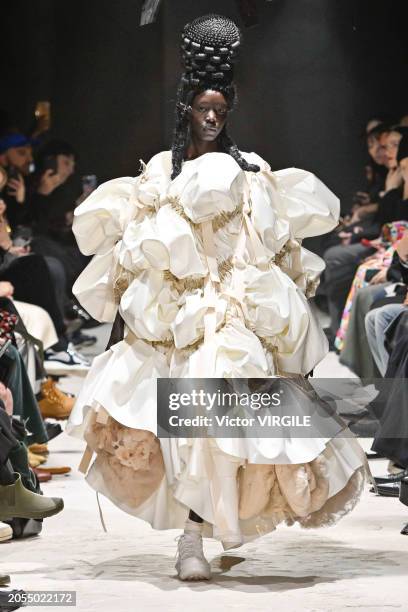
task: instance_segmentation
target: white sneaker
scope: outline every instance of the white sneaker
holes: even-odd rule
[[[178,537],[178,557],[175,566],[179,578],[186,581],[203,580],[209,580],[211,577],[211,571],[209,563],[204,556],[202,544],[202,538],[200,534],[187,532]]]
[[[12,539],[13,533],[12,528],[7,524],[0,521],[0,542],[8,541],[8,540]]]
[[[53,373],[59,369],[76,370],[88,370],[90,366],[90,361],[85,357],[75,350],[74,344],[69,343],[66,351],[55,352],[51,349],[48,349],[45,354],[44,366],[47,371]]]

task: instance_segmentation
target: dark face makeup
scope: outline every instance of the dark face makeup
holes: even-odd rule
[[[210,142],[216,140],[225,125],[229,109],[225,98],[223,94],[219,92],[211,90],[208,90],[196,96],[192,104],[191,118],[190,120],[193,138],[199,141]]]

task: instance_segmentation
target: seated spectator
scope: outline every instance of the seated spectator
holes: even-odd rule
[[[326,295],[331,319],[331,332],[334,337],[340,324],[343,310],[353,278],[359,264],[366,258],[374,253],[375,249],[372,245],[359,242],[362,236],[368,236],[362,231],[349,241],[354,243],[329,248],[324,254],[326,266],[319,292]],[[385,190],[380,201],[374,224],[377,228],[377,235],[370,238],[378,237],[378,229],[385,223],[408,220],[408,208],[404,203],[401,171],[396,171],[394,157],[388,156],[387,161],[389,168],[387,175]],[[407,146],[403,143],[404,137],[401,141],[403,147]],[[385,139],[388,141],[390,131]],[[391,133],[397,132],[394,128]],[[385,147],[387,142],[383,142]]]
[[[392,262],[387,271],[387,277],[384,283],[376,283],[376,273],[367,285],[360,288],[354,295],[344,338],[342,341],[343,324],[347,316],[347,304],[335,342],[341,351],[339,359],[340,363],[347,366],[358,376],[365,379],[375,379],[380,377],[381,375],[371,354],[365,330],[365,319],[366,315],[374,305],[382,305],[386,303],[402,303],[405,296],[405,289],[402,283],[401,274],[395,263],[395,252]],[[378,261],[374,261],[374,265],[378,265]]]
[[[45,351],[55,344],[57,337],[51,320],[46,311],[37,306],[13,300],[13,304],[8,303],[8,308],[18,316],[18,321],[15,330],[18,350],[24,361],[27,372],[33,392],[38,396],[38,403],[42,417],[63,420],[68,418],[75,402],[75,398],[62,392],[53,380],[48,377],[44,369],[42,358],[38,350],[39,345]],[[0,300],[0,307],[6,307],[4,300]],[[0,284],[0,296],[1,294],[1,282]]]
[[[7,131],[0,136],[0,166],[6,171],[8,179],[7,187],[2,197],[6,202],[8,209],[8,219],[11,226],[13,228],[22,223],[24,223],[27,209],[26,204],[26,180],[30,172],[33,162],[33,158],[31,141],[21,133],[17,131]]]
[[[33,251],[42,255],[55,257],[64,265],[67,285],[67,293],[71,298],[71,289],[76,279],[90,260],[81,254],[76,244],[72,231],[72,218],[75,202],[64,194],[64,185],[75,171],[76,154],[72,147],[66,142],[53,140],[46,144],[38,154],[36,165],[37,169],[32,181],[29,206],[29,212],[34,238],[32,242]]]
[[[339,351],[343,350],[346,337],[347,337],[347,346],[351,341],[354,343],[360,343],[361,336],[353,337],[354,333],[350,338],[348,332],[351,313],[356,314],[355,302],[362,290],[368,286],[373,287],[372,296],[379,292],[377,287],[393,280],[401,280],[400,274],[395,278],[392,264],[395,247],[408,226],[408,221],[399,221],[391,224],[384,224],[381,238],[375,241],[377,252],[359,265],[353,280],[345,305],[340,325],[336,334],[335,346]]]
[[[338,228],[323,238],[323,249],[325,250],[332,246],[343,244],[345,245],[353,242],[352,237],[361,227],[370,226],[373,216],[378,208],[378,201],[380,192],[384,190],[387,171],[386,163],[387,164],[385,143],[388,130],[387,126],[375,119],[367,123],[367,141],[366,139],[369,161],[365,168],[366,180],[366,184],[362,191],[358,191],[354,197],[354,203],[351,210],[351,214],[345,214]]]
[[[63,265],[57,259],[30,253],[29,246],[14,247],[7,226],[7,221],[3,216],[5,212],[5,205],[0,199],[0,281],[8,281],[13,287],[13,296],[18,300],[39,306],[48,312],[52,320],[58,336],[58,342],[49,351],[48,358],[64,363],[69,367],[86,366],[90,363],[71,347],[67,335],[67,328],[64,318],[65,301],[60,299],[61,294],[65,295],[65,277]]]
[[[388,365],[389,358],[389,354],[385,346],[385,340],[387,329],[400,313],[407,309],[408,303],[408,293],[406,292],[404,302],[401,304],[390,303],[380,307],[374,308],[365,316],[365,323],[368,342],[374,359],[382,376],[384,376]],[[396,250],[399,259],[402,278],[405,284],[408,285],[408,231],[397,245]],[[408,158],[406,160],[408,166]]]

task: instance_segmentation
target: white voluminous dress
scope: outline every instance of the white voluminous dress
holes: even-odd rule
[[[332,192],[310,172],[294,168],[272,172],[268,164],[254,153],[243,154],[247,160],[260,166],[260,172],[244,172],[232,157],[223,153],[210,153],[184,163],[180,175],[171,181],[171,151],[164,151],[153,157],[139,176],[119,178],[102,184],[75,211],[73,230],[82,253],[94,256],[72,289],[83,307],[98,321],[113,322],[119,312],[125,324],[124,338],[95,358],[68,423],[67,432],[88,441],[82,464],[88,483],[123,510],[150,523],[156,529],[183,528],[190,508],[204,519],[204,535],[219,539],[227,550],[273,530],[281,522],[311,527],[330,525],[354,507],[362,491],[367,473],[365,456],[355,438],[337,436],[333,438],[157,439],[156,382],[158,377],[225,378],[305,377],[322,359],[328,350],[327,342],[307,299],[313,295],[325,263],[302,246],[302,239],[329,232],[338,224],[339,202]]]

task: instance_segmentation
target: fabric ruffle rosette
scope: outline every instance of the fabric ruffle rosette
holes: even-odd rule
[[[325,356],[328,344],[307,299],[314,293],[324,262],[302,247],[302,239],[330,231],[337,225],[339,206],[337,198],[311,173],[293,168],[274,172],[257,154],[244,154],[248,161],[260,165],[260,173],[244,172],[230,155],[214,152],[184,163],[180,176],[171,181],[171,151],[154,156],[139,177],[115,179],[101,186],[76,209],[73,229],[82,251],[94,258],[75,283],[74,292],[82,305],[98,320],[113,321],[118,310],[125,323],[125,338],[95,359],[68,423],[68,432],[87,439],[89,448],[98,455],[87,476],[88,482],[123,509],[150,522],[156,528],[182,527],[190,507],[205,519],[206,534],[219,538],[227,549],[272,529],[283,520],[311,526],[333,522],[357,501],[364,480],[365,458],[355,439],[178,439],[160,440],[162,463],[158,460],[156,430],[156,380],[160,377],[236,377],[305,376]],[[132,434],[135,438],[135,449],[142,443],[146,459],[151,444],[152,476],[149,487],[148,462],[138,467],[120,446],[107,453],[106,440],[124,436],[126,449]],[[113,474],[121,471],[128,484],[119,495]],[[135,494],[139,482],[143,495]]]

